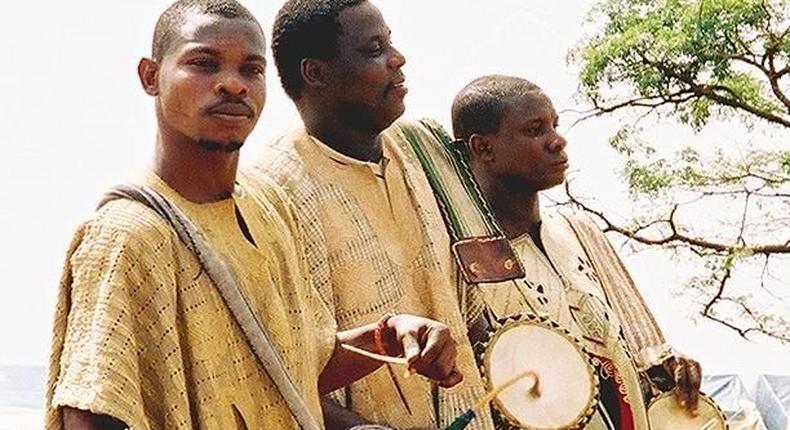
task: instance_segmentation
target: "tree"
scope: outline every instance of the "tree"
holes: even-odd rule
[[[790,280],[777,273],[790,267],[790,36],[790,0],[602,0],[591,13],[592,21],[601,24],[599,31],[572,51],[570,59],[580,65],[580,93],[593,107],[581,113],[580,121],[617,112],[631,115],[635,119],[621,128],[609,142],[626,159],[623,171],[632,199],[643,212],[629,220],[618,221],[589,201],[574,194],[572,182],[567,185],[568,202],[580,206],[594,217],[607,232],[616,232],[638,248],[663,247],[677,256],[696,261],[696,273],[687,279],[686,289],[700,294],[700,315],[730,327],[746,338],[756,331],[790,343],[790,317],[755,298],[759,292],[790,294]],[[758,144],[740,142],[737,148],[723,148],[712,154],[703,154],[695,141],[669,155],[661,153],[661,143],[651,143],[642,137],[642,122],[647,118],[680,123],[698,134],[708,125],[740,120],[749,129],[768,137]]]

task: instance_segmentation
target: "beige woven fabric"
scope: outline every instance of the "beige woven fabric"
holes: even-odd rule
[[[527,313],[536,314],[547,317],[572,333],[593,354],[611,360],[616,370],[624,396],[631,407],[636,429],[648,429],[646,412],[641,393],[639,376],[636,365],[621,334],[619,319],[610,306],[600,282],[601,273],[594,268],[570,226],[562,216],[549,214],[542,217],[541,236],[548,258],[540,250],[528,234],[512,239],[511,244],[519,257],[526,273],[526,278],[514,281],[479,285],[471,288],[468,298],[471,302],[468,308],[477,310],[487,305],[499,319],[514,314]],[[596,412],[586,430],[605,430],[609,428],[600,412]],[[469,315],[473,321],[479,315]]]
[[[55,322],[50,371],[46,428],[62,428],[58,407],[66,405],[116,417],[135,429],[187,429],[298,428],[283,400],[253,354],[218,293],[195,259],[161,217],[139,203],[118,199],[107,204],[78,229],[70,248],[61,284]],[[252,306],[266,324],[288,367],[316,417],[321,416],[317,384],[318,375],[334,349],[335,327],[328,311],[304,277],[305,271],[299,233],[283,199],[273,184],[242,177],[234,198],[207,204],[189,203],[152,174],[143,181],[170,200],[204,233],[207,242],[225,259]],[[245,239],[236,220],[236,207],[242,215],[257,246]]]
[[[579,240],[584,246],[593,268],[600,274],[600,283],[615,313],[621,319],[624,337],[635,357],[638,368],[644,370],[662,364],[673,352],[627,270],[612,246],[595,223],[587,217],[569,217],[568,220],[572,225]]]
[[[449,325],[460,344],[458,362],[465,379],[462,385],[451,390],[439,390],[434,397],[432,385],[420,377],[405,378],[400,371],[385,366],[347,389],[345,402],[351,409],[372,421],[404,428],[442,428],[484,393],[460,311],[452,274],[454,270],[449,249],[449,240],[439,211],[427,181],[395,126],[382,134],[384,158],[379,164],[361,162],[342,155],[301,131],[283,137],[264,153],[258,169],[282,185],[295,204],[297,216],[305,232],[309,270],[315,286],[333,311],[339,328],[343,329],[374,322],[387,312],[409,313],[431,317]],[[492,428],[490,416],[484,415],[473,423],[472,428]],[[407,126],[426,139],[433,139],[432,135],[420,125],[408,122]]]

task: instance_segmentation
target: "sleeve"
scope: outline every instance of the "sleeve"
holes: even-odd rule
[[[265,206],[273,207],[285,224],[298,262],[296,266],[298,273],[293,274],[293,279],[304,290],[302,296],[305,302],[306,307],[311,310],[310,315],[313,322],[310,333],[314,333],[318,352],[319,374],[334,352],[337,329],[337,325],[333,314],[322,296],[312,281],[309,268],[305,234],[302,227],[297,218],[295,207],[284,190],[273,181],[259,172],[245,175],[245,177],[258,195],[260,203]]]
[[[50,419],[49,415],[59,416],[58,407],[68,406],[114,417],[136,430],[169,427],[164,418],[166,410],[179,401],[172,393],[181,393],[182,406],[186,410],[184,383],[176,324],[175,277],[172,268],[172,239],[155,228],[133,231],[106,223],[93,222],[86,225],[75,242],[67,259],[60,289],[60,318],[56,318],[50,372],[50,396],[48,400],[48,428],[58,428],[57,418]]]
[[[329,308],[327,303],[313,283],[308,264],[305,242],[305,236],[301,226],[297,221],[291,203],[283,196],[283,203],[288,205],[289,211],[288,223],[294,239],[297,256],[299,260],[300,279],[305,290],[305,298],[308,308],[313,310],[312,315],[316,332],[317,350],[319,354],[319,375],[334,352],[337,335],[337,326],[334,314]]]

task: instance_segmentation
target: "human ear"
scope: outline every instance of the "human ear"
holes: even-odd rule
[[[154,60],[147,58],[143,58],[139,61],[137,70],[139,79],[144,90],[149,96],[156,96],[159,94],[158,81],[158,73],[159,65]]]
[[[326,85],[327,76],[326,69],[326,63],[320,60],[308,58],[302,60],[300,66],[302,78],[306,86],[322,87]]]
[[[486,162],[490,162],[494,160],[494,152],[493,143],[489,136],[473,133],[468,140],[470,155],[471,159]]]

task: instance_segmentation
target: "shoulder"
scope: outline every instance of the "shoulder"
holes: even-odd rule
[[[397,121],[384,132],[385,136],[389,136],[393,138],[401,138],[412,139],[417,138],[423,140],[428,139],[440,142],[451,141],[452,139],[441,124],[436,120],[429,118],[424,118],[417,120],[403,118]]]
[[[298,149],[298,145],[306,136],[304,130],[293,130],[284,134],[272,141],[267,143],[264,148],[249,167],[248,171],[256,171],[268,176],[276,182],[279,183],[286,181],[295,173],[304,170],[304,161]]]
[[[292,203],[283,185],[277,181],[268,172],[254,168],[241,170],[238,178],[245,188],[255,199],[258,205],[265,211],[276,211],[285,219],[291,218],[292,210]]]
[[[565,220],[570,227],[579,232],[597,236],[605,236],[603,230],[589,214],[577,209],[569,209],[565,210],[560,210],[553,214],[554,217]]]
[[[451,139],[444,129],[437,121],[430,119],[410,120],[412,119],[399,119],[382,134],[384,138],[384,143],[392,150],[404,155],[404,157],[411,165],[419,166],[420,155],[430,148],[441,147],[450,142]]]
[[[98,209],[91,218],[84,223],[86,231],[99,230],[114,233],[128,238],[141,240],[150,239],[166,240],[172,238],[174,234],[167,221],[152,209],[139,202],[126,199],[117,199],[108,202]]]
[[[111,259],[117,261],[123,259],[142,259],[155,258],[155,254],[171,253],[173,245],[178,240],[168,223],[155,212],[141,203],[124,199],[118,199],[106,203],[81,225],[74,239],[74,252],[70,258],[73,264],[91,260],[100,260]]]
[[[277,184],[283,192],[292,198],[297,199],[304,195],[309,195],[311,191],[317,184],[317,179],[315,173],[315,162],[310,162],[305,146],[309,144],[309,136],[302,130],[297,130],[284,135],[267,145],[255,162],[249,165],[247,172],[257,178],[266,178],[271,182]]]
[[[265,219],[271,235],[278,237],[281,243],[289,242],[298,247],[303,239],[302,227],[299,221],[297,208],[292,199],[280,185],[264,174],[254,171],[245,171],[240,172],[239,178],[247,191],[254,199]]]

